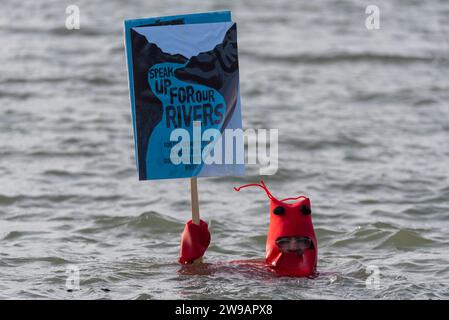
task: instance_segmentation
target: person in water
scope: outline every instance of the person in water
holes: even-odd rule
[[[313,277],[317,275],[316,267],[317,265],[317,254],[318,246],[312,222],[310,199],[304,196],[279,200],[272,195],[261,179],[260,184],[249,184],[234,189],[239,192],[241,188],[252,186],[261,187],[266,193],[270,201],[270,222],[267,237],[266,245],[265,266],[279,276],[302,277]],[[195,261],[203,256],[210,243],[211,237],[209,232],[207,223],[201,220],[199,225],[195,224],[190,220],[186,224],[181,239],[180,257],[178,261],[182,264],[191,264]]]

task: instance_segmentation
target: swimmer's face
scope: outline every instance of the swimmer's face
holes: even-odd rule
[[[287,276],[310,276],[314,274],[316,268],[317,258],[317,243],[312,222],[311,206],[309,198],[301,198],[296,202],[290,203],[272,198],[270,201],[270,224],[267,237],[266,250],[266,262],[275,270],[277,274]]]

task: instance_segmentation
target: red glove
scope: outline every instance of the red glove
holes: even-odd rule
[[[182,234],[180,250],[180,254],[179,263],[184,264],[188,264],[193,263],[193,261],[203,256],[208,247],[210,243],[211,237],[209,232],[207,223],[201,220],[199,225],[194,224],[190,219],[186,224],[184,230]]]

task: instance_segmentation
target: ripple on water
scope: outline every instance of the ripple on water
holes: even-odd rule
[[[142,232],[146,234],[165,234],[174,232],[179,233],[183,228],[183,223],[154,211],[147,211],[149,212],[144,212],[137,216],[108,216],[106,215],[96,216],[91,224],[92,226],[82,228],[77,230],[78,233],[85,234],[95,234],[107,230],[120,232],[124,230],[128,232],[130,235],[136,232]]]
[[[401,229],[389,235],[381,244],[376,247],[376,249],[389,248],[393,248],[402,250],[406,250],[419,249],[425,246],[428,246],[434,243],[434,241],[423,236],[419,234],[419,232],[409,229]]]
[[[31,231],[19,231],[13,230],[15,231],[10,231],[6,233],[2,240],[5,241],[14,241],[30,236],[43,235],[47,232]]]
[[[21,200],[21,197],[19,196],[11,196],[1,195],[0,193],[0,206],[5,205],[10,205],[15,203],[16,202]]]

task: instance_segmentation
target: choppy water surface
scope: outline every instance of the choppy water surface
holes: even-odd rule
[[[365,27],[365,1],[215,1],[80,1],[81,30],[65,30],[65,9],[69,1],[15,1],[2,1],[0,20],[0,298],[178,298],[182,299],[199,298],[350,298],[449,298],[449,109],[448,40],[449,4],[445,1],[375,1],[381,11],[381,30],[369,31]],[[275,278],[228,269],[211,274],[193,275],[180,271],[177,261],[180,234],[190,214],[188,180],[137,182],[122,32],[122,19],[224,9],[231,9],[238,24],[242,103],[245,128],[280,128],[280,168],[277,175],[265,178],[273,193],[281,198],[306,193],[311,199],[319,246],[319,270],[323,273],[317,280]],[[212,242],[205,260],[212,263],[263,257],[268,217],[267,199],[259,189],[235,193],[231,187],[259,180],[257,167],[249,167],[246,178],[212,178],[199,180],[202,218],[211,223]],[[80,291],[66,292],[66,266],[77,265],[81,271]],[[366,289],[367,265],[380,267],[380,290]]]

